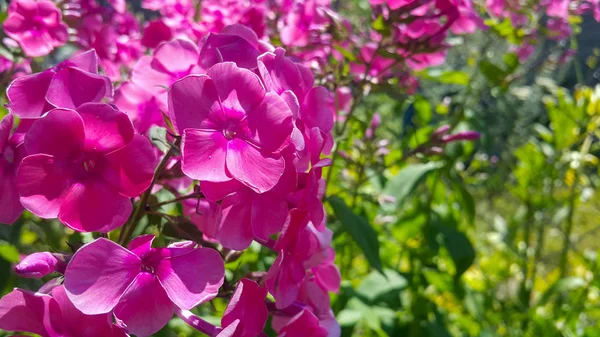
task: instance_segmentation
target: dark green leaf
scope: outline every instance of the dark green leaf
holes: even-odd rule
[[[423,178],[429,173],[441,167],[443,165],[439,162],[431,162],[423,164],[411,164],[406,166],[394,177],[389,181],[385,189],[386,194],[393,195],[396,199],[397,205],[401,205],[404,200],[414,189]]]
[[[479,69],[488,80],[491,83],[499,86],[506,76],[507,75],[505,71],[499,67],[487,60],[482,60],[479,66]]]
[[[380,246],[376,232],[366,219],[353,213],[352,211],[341,198],[333,196],[328,198],[328,201],[332,207],[336,216],[343,225],[345,230],[347,230],[363,251],[367,259],[372,267],[383,273],[379,252]]]

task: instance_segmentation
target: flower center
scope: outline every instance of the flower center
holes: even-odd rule
[[[236,131],[232,129],[224,129],[223,132],[224,137],[229,140],[234,139],[236,135]]]
[[[142,264],[141,269],[142,272],[147,272],[153,274],[154,274],[154,268],[150,265]]]
[[[91,173],[93,172],[96,167],[96,160],[92,159],[88,159],[83,161],[83,167],[86,172]]]

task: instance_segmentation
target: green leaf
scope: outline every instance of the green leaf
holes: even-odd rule
[[[466,72],[460,71],[446,71],[439,76],[438,79],[440,83],[451,84],[463,85],[464,86],[468,85],[470,79],[468,74]]]
[[[340,220],[344,227],[350,234],[357,243],[364,253],[366,258],[372,267],[382,273],[383,273],[379,250],[380,250],[380,246],[376,232],[366,219],[353,213],[352,211],[340,197],[332,196],[327,199],[334,211],[336,216]]]
[[[7,244],[2,243],[4,244],[0,244],[0,257],[10,263],[18,263],[20,260],[19,254],[17,250],[14,246]]]
[[[463,183],[455,183],[454,186],[457,192],[459,193],[460,197],[462,210],[468,220],[470,225],[473,225],[475,220],[475,202],[472,195],[467,189]]]
[[[346,60],[351,61],[356,61],[356,58],[354,54],[350,51],[338,45],[335,45],[334,48],[343,55]]]
[[[503,60],[505,64],[507,67],[507,71],[510,73],[514,72],[518,67],[520,64],[520,62],[516,53],[508,53],[503,56]]]
[[[404,200],[415,188],[424,177],[429,173],[440,168],[443,164],[439,162],[431,162],[427,163],[411,164],[406,166],[394,177],[389,181],[385,189],[385,193],[393,196],[396,198],[396,202],[398,206],[402,204]]]
[[[584,287],[586,284],[585,280],[579,277],[567,277],[559,280],[550,287],[541,297],[537,305],[540,306],[546,304],[553,295],[567,292],[572,291],[576,289]]]
[[[373,29],[384,36],[388,36],[391,35],[391,31],[389,27],[388,27],[384,18],[381,15],[373,22],[372,27]]]
[[[456,271],[454,276],[457,278],[461,276],[473,263],[475,258],[475,251],[469,239],[464,233],[459,231],[451,224],[447,223],[448,220],[445,221],[440,219],[432,224],[434,229],[443,236],[443,243],[450,255],[450,256],[454,263]]]
[[[479,66],[479,69],[488,80],[490,82],[493,84],[498,85],[503,81],[507,74],[504,70],[487,60],[482,60]]]
[[[447,291],[452,291],[454,284],[453,280],[451,276],[434,269],[430,268],[424,268],[422,271],[424,276],[428,283],[432,285],[440,291],[442,292]]]
[[[377,272],[372,272],[364,279],[356,290],[356,293],[372,303],[374,303],[377,299],[388,296],[398,292],[406,287],[408,284],[407,280],[397,272],[386,268],[383,275]]]
[[[415,96],[414,106],[416,113],[417,120],[420,125],[427,125],[431,121],[432,115],[432,108],[430,103],[424,97],[420,95]]]

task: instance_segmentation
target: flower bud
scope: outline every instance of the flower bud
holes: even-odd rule
[[[474,131],[464,131],[454,134],[450,135],[446,135],[441,138],[442,142],[447,143],[464,140],[475,140],[479,139],[481,136],[480,132]]]
[[[55,271],[56,268],[59,261],[51,253],[47,252],[38,252],[27,256],[23,259],[16,265],[14,269],[17,274],[22,277],[29,278],[41,278]]]

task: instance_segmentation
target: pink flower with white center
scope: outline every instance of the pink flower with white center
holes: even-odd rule
[[[17,172],[17,188],[21,197],[21,203],[33,213],[42,218],[58,218],[69,227],[77,231],[90,232],[107,232],[123,225],[127,220],[132,210],[131,198],[136,197],[149,187],[154,174],[155,156],[152,146],[147,138],[135,134],[128,116],[109,105],[100,103],[89,103],[81,106],[78,110],[54,109],[33,123],[25,137],[24,144],[28,156],[24,158]]]
[[[96,315],[85,315],[75,307],[68,297],[63,286],[53,287],[49,294],[32,292],[19,289],[15,289],[0,300],[0,329],[7,331],[24,331],[46,337],[127,337],[126,333],[112,323],[112,316],[108,313]]]
[[[106,76],[98,75],[98,59],[94,50],[90,50],[73,57],[43,72],[20,77],[11,83],[7,89],[7,95],[10,111],[20,118],[38,118],[53,108],[60,108],[75,109],[85,103],[92,102],[99,102],[105,98],[112,98],[112,84]]]
[[[265,301],[267,294],[267,289],[258,285],[256,282],[246,279],[241,279],[226,309],[221,321],[223,329],[216,337],[254,337],[258,336],[263,332],[264,326],[268,318],[268,310]]]
[[[76,308],[89,315],[105,314],[114,310],[115,317],[123,323],[127,332],[134,334],[139,337],[151,336],[167,324],[172,317],[176,307],[189,310],[216,297],[224,279],[224,264],[218,252],[213,249],[198,247],[193,242],[184,242],[171,245],[165,248],[151,248],[154,235],[143,235],[133,240],[126,249],[115,243],[103,238],[98,239],[80,248],[72,258],[66,270],[64,285],[68,296]]]
[[[208,70],[207,75],[192,75],[175,82],[169,92],[169,111],[177,130],[182,136],[182,169],[185,174],[194,179],[215,182],[226,182],[233,178],[258,193],[263,193],[273,188],[283,174],[286,162],[279,152],[288,144],[292,129],[292,113],[289,107],[279,95],[265,90],[257,75],[246,69],[240,68],[230,61],[214,65]]]
[[[52,1],[44,0],[32,1],[34,0],[16,0],[9,5],[8,12],[8,16],[2,26],[7,35],[17,41],[27,56],[34,57],[40,57],[48,54],[56,47],[64,45],[67,41],[68,37],[67,26],[62,20],[62,15],[60,11]]]
[[[23,147],[12,132],[14,116],[11,113],[0,120],[0,191],[3,191],[0,194],[0,223],[7,224],[12,224],[19,218],[23,211],[23,207],[20,203],[16,180],[16,172],[19,164],[23,156]]]

